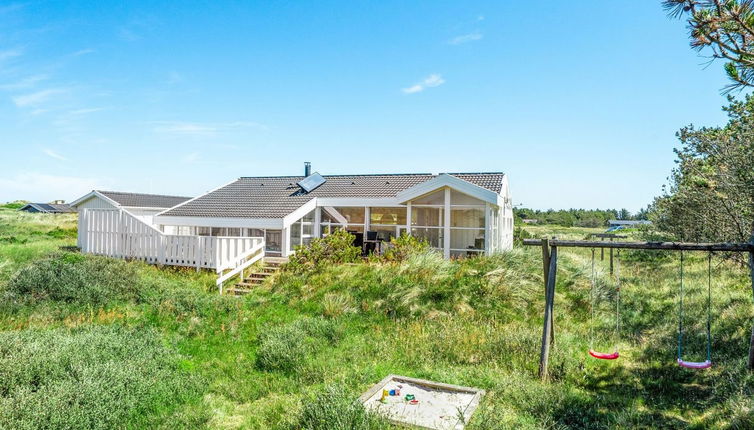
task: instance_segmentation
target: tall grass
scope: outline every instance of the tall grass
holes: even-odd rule
[[[336,327],[331,321],[320,318],[304,318],[288,324],[268,329],[261,333],[257,353],[257,365],[260,369],[269,370],[278,370],[288,372],[294,372],[300,369],[305,363],[308,356],[320,350],[329,344],[331,345],[337,342],[339,335]]]
[[[153,330],[133,329],[113,325],[83,327],[78,329],[30,330],[0,333],[0,429],[82,428],[100,429],[138,427],[156,424],[153,420],[193,396],[198,390],[198,380],[182,370],[182,359],[172,348],[167,348]]]
[[[49,300],[99,305],[117,300],[132,300],[138,298],[147,288],[138,276],[137,265],[127,263],[123,261],[103,257],[82,255],[74,253],[63,253],[52,255],[29,264],[22,268],[10,279],[5,290],[5,300],[34,301]]]
[[[754,377],[745,369],[752,318],[751,292],[746,273],[732,263],[715,261],[713,293],[713,369],[699,373],[675,366],[679,269],[676,255],[621,255],[622,293],[621,329],[617,341],[622,358],[612,363],[589,358],[588,347],[612,348],[615,317],[615,285],[605,261],[598,260],[595,300],[591,301],[589,250],[560,250],[555,307],[555,342],[550,360],[551,383],[540,383],[537,372],[544,294],[540,249],[519,248],[507,254],[447,262],[433,253],[420,253],[403,261],[324,265],[314,272],[282,273],[244,298],[218,296],[214,291],[214,274],[120,262],[102,263],[115,269],[120,264],[133,282],[106,289],[101,302],[57,286],[51,276],[45,287],[29,281],[17,294],[34,299],[0,313],[0,382],[10,387],[0,391],[0,427],[88,426],[105,408],[94,404],[90,413],[60,399],[87,400],[99,395],[121,421],[103,421],[102,428],[172,427],[177,428],[386,428],[354,402],[358,395],[389,372],[482,388],[488,391],[468,429],[529,428],[754,428]],[[0,243],[6,277],[0,279],[0,291],[31,257],[44,274],[49,254],[68,240],[29,232],[55,230],[49,223],[23,220],[5,233],[29,239],[25,245]],[[706,303],[706,256],[689,254],[686,263],[686,322],[688,359],[703,359]],[[60,389],[59,394],[34,396],[38,381]],[[82,393],[73,393],[63,381],[75,381],[88,374]],[[590,230],[562,229],[557,235],[583,239]],[[98,291],[97,275],[87,272],[82,288]],[[177,385],[168,396],[157,382]],[[536,226],[535,235],[553,235],[546,227]],[[11,405],[12,401],[39,415],[29,415]],[[84,366],[91,366],[91,373],[79,371]],[[115,394],[126,400],[116,405]]]
[[[61,246],[75,246],[77,214],[61,214],[57,215],[28,213],[8,208],[0,208],[0,283],[5,281],[22,265],[56,250]]]

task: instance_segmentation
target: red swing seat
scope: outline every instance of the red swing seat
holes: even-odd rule
[[[612,353],[595,352],[597,351],[595,351],[590,349],[589,351],[589,355],[593,357],[598,359],[609,360],[614,360],[620,357],[618,350]]]
[[[694,369],[706,369],[712,367],[712,363],[709,359],[703,362],[693,362],[685,361],[679,358],[677,361],[678,365],[685,368]]]

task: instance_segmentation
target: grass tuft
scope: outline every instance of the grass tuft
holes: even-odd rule
[[[300,370],[306,362],[307,357],[327,346],[333,346],[339,339],[339,333],[333,321],[320,318],[302,318],[291,323],[269,329],[263,332],[260,337],[256,363],[260,369],[271,371],[296,372]]]
[[[346,391],[338,385],[328,385],[324,389],[318,390],[306,400],[298,422],[297,428],[308,430],[371,430],[384,429],[390,425],[385,420],[367,411],[355,398],[353,394]]]
[[[176,405],[192,397],[198,390],[197,380],[181,370],[181,357],[171,349],[164,346],[158,334],[150,329],[129,329],[115,325],[105,326],[89,326],[73,330],[61,329],[0,332],[0,428],[14,429],[79,428],[99,429],[149,426],[151,418],[157,419]]]
[[[8,297],[17,301],[43,301],[47,300],[98,305],[114,301],[135,300],[143,293],[144,285],[139,278],[136,265],[119,260],[95,256],[89,256],[73,253],[62,253],[52,255],[28,265],[19,270],[9,281],[5,290]]]

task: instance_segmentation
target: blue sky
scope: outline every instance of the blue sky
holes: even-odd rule
[[[685,124],[718,125],[725,121],[720,90],[726,83],[720,64],[704,65],[706,60],[689,48],[683,22],[667,18],[658,1],[624,3],[597,1],[531,3],[508,1],[319,1],[157,2],[0,2],[0,201],[73,199],[94,188],[188,195],[196,195],[242,176],[300,174],[305,160],[322,174],[419,172],[502,171],[508,173],[515,201],[532,208],[625,207],[635,212],[659,193],[674,163],[675,132]]]

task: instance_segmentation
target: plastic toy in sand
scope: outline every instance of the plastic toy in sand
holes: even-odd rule
[[[395,424],[414,426],[426,429],[447,430],[462,430],[470,418],[484,394],[483,390],[394,375],[389,375],[364,393],[359,400],[367,409],[383,416]]]

